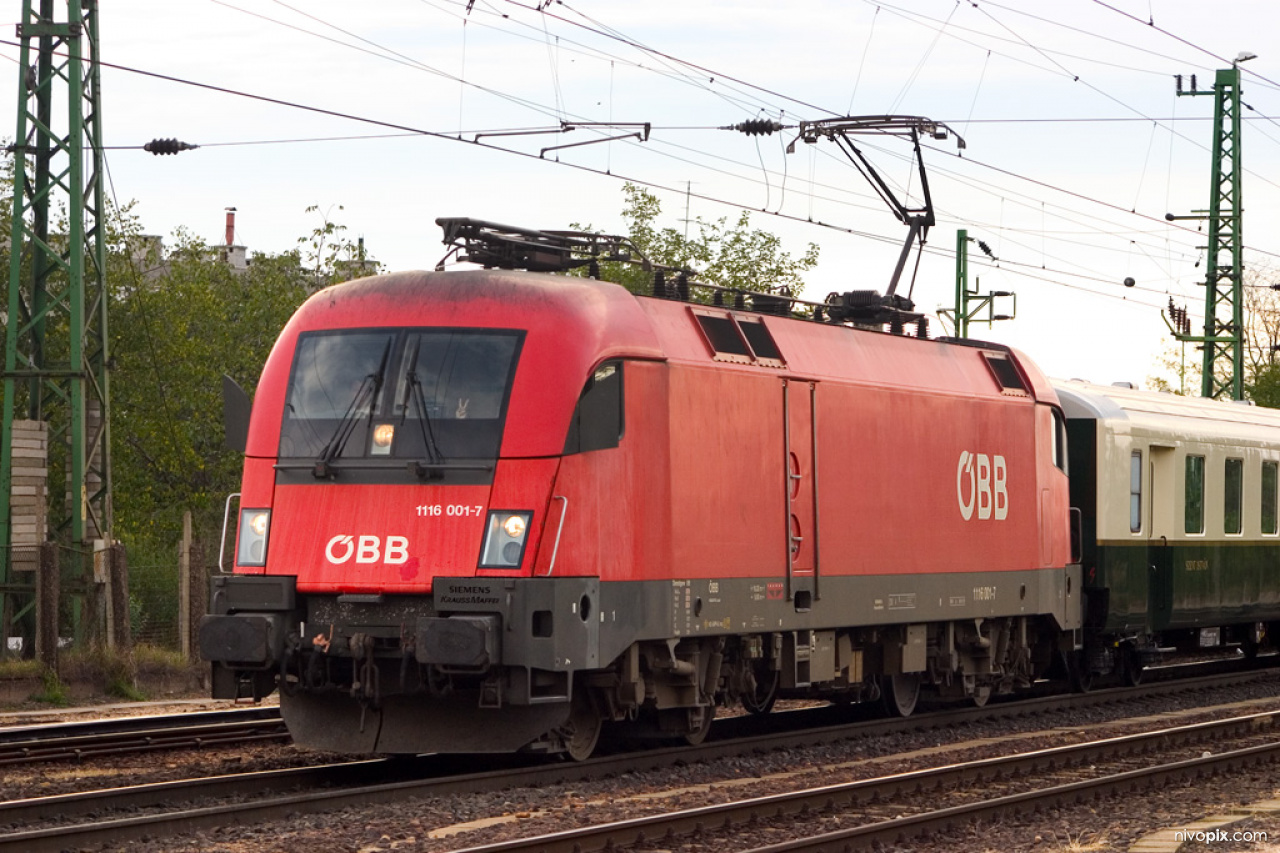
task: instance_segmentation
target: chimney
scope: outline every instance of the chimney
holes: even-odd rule
[[[226,207],[225,245],[231,246],[235,244],[235,217],[236,207]]]

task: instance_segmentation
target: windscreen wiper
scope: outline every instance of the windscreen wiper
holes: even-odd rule
[[[410,372],[408,380],[408,393],[414,400],[423,440],[426,457],[424,463],[419,461],[417,471],[424,467],[437,466],[444,462],[444,457],[436,441],[432,425],[425,402],[425,394],[420,381],[415,372]]]
[[[426,392],[422,390],[422,380],[417,377],[417,357],[422,350],[421,340],[413,349],[413,359],[408,369],[408,375],[401,408],[401,425],[408,416],[408,398],[413,397],[413,406],[417,411],[417,426],[422,434],[422,446],[426,454],[426,459],[412,461],[409,469],[419,476],[440,476],[439,465],[444,463],[444,453],[440,452],[440,445],[435,443],[435,431],[431,426],[431,417],[426,410]]]
[[[377,371],[364,377],[346,411],[340,420],[334,434],[322,450],[320,457],[316,460],[313,470],[315,478],[328,478],[335,472],[330,463],[341,454],[356,425],[359,414],[367,401],[369,405],[368,417],[372,420],[374,402],[382,385],[391,344],[389,339],[381,358]]]

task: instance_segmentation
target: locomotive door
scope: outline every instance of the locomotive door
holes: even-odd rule
[[[787,563],[787,598],[794,601],[797,609],[807,609],[818,596],[819,564],[817,516],[818,489],[817,474],[817,435],[816,382],[783,378],[784,454],[785,518],[784,535]]]

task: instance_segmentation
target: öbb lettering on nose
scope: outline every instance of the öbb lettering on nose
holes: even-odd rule
[[[325,550],[326,559],[331,563],[340,565],[352,560],[360,564],[369,564],[381,562],[388,564],[404,564],[408,559],[408,538],[401,536],[387,536],[384,544],[379,536],[369,535],[356,536],[340,534],[329,540]]]

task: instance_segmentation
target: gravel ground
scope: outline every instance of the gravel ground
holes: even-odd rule
[[[195,777],[322,764],[336,759],[330,754],[301,750],[289,744],[267,744],[247,749],[243,746],[194,750],[169,750],[145,753],[97,757],[80,762],[58,761],[25,766],[6,767],[0,779],[0,798],[5,800],[70,793],[119,785],[180,780]],[[116,700],[69,708],[44,708],[28,707],[0,712],[0,728],[68,722],[83,722],[91,719],[163,715],[225,710],[236,706],[229,702],[194,697],[141,703],[122,703]]]
[[[326,849],[367,853],[396,850],[435,853],[602,822],[832,783],[1112,735],[1138,728],[1153,728],[1279,707],[1280,674],[1257,683],[1227,689],[1210,698],[1202,694],[1155,698],[1118,706],[969,725],[955,729],[851,741],[799,751],[754,755],[534,790],[518,789],[297,817],[290,822],[252,827],[233,827],[184,839],[160,839],[131,845],[131,853],[210,851],[237,853]],[[1275,770],[1265,768],[1195,786],[1173,788],[959,830],[947,836],[905,843],[891,850],[1056,851],[1125,851],[1140,836],[1237,805],[1280,796]],[[166,774],[191,775],[200,768],[258,769],[260,763],[304,761],[317,756],[291,747],[270,747],[226,755],[174,753],[161,758]],[[1280,850],[1280,844],[1237,844],[1215,841],[1181,847],[1183,851]],[[1280,816],[1267,815],[1230,828],[1268,832],[1273,842],[1280,842]],[[777,840],[775,832],[742,832],[731,849],[747,849]],[[722,839],[714,845],[662,846],[665,851],[726,850]],[[892,804],[874,810],[880,819],[895,816]]]
[[[16,726],[49,724],[63,722],[78,722],[98,718],[143,716],[205,711],[220,711],[244,706],[225,700],[210,699],[205,695],[192,694],[145,702],[123,702],[105,697],[72,707],[57,708],[30,702],[8,707],[0,706],[0,728]],[[278,697],[273,695],[262,702],[262,706],[278,706]]]

